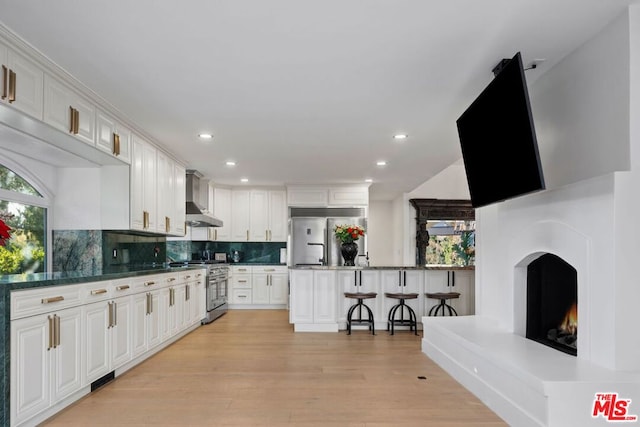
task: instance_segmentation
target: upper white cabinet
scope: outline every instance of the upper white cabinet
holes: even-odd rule
[[[130,163],[131,149],[131,130],[108,114],[98,109],[96,121],[97,132],[96,139],[96,147],[114,156],[127,163]]]
[[[45,74],[44,85],[45,90],[44,97],[44,121],[47,123],[60,130],[66,132],[91,145],[95,145],[96,121],[96,107],[92,102],[65,84],[54,78]]]
[[[287,240],[287,217],[286,194],[285,190],[271,190],[254,189],[250,190],[231,190],[231,240],[238,241],[254,241],[258,242],[273,241],[283,242]]]
[[[132,157],[130,174],[131,196],[130,206],[131,210],[130,218],[132,230],[136,230],[153,232],[157,232],[157,212],[156,201],[157,175],[156,171],[157,165],[156,151],[155,147],[133,133],[132,140]]]
[[[344,206],[368,206],[369,202],[369,193],[368,186],[363,185],[361,186],[291,186],[287,187],[287,205],[295,207],[321,207]]]
[[[213,215],[223,221],[223,227],[217,227],[213,230],[214,236],[213,240],[222,241],[227,241],[231,240],[231,208],[232,204],[231,199],[231,190],[224,188],[212,188],[213,196],[209,199],[213,201]]]
[[[174,162],[173,165],[173,177],[174,182],[173,189],[173,204],[172,209],[173,215],[171,220],[170,233],[173,235],[184,236],[186,232],[185,215],[186,217],[186,169],[181,165]]]
[[[2,81],[0,84],[0,103],[6,103],[23,112],[42,121],[43,113],[43,96],[44,72],[37,64],[21,54],[0,43],[0,64]]]

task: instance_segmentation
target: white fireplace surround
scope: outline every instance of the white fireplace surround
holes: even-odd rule
[[[640,104],[640,4],[635,6],[539,78],[529,89],[547,190],[476,209],[476,314],[472,316],[446,317],[423,317],[424,333],[421,349],[432,359],[512,426],[600,426],[611,424],[601,416],[592,417],[595,393],[617,393],[620,399],[631,399],[628,415],[638,415],[638,420],[620,425],[640,425],[640,220]],[[529,263],[545,253],[559,256],[577,270],[578,302],[578,330],[577,357],[526,338],[526,271]]]

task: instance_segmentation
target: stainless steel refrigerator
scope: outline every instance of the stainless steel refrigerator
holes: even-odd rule
[[[335,238],[334,229],[336,225],[358,225],[366,229],[366,220],[360,208],[327,209],[305,209],[292,209],[290,220],[290,265],[317,265],[342,266],[344,262],[340,250],[340,242]],[[358,247],[358,256],[356,260],[366,255],[366,234],[357,241]],[[322,215],[343,215],[345,216],[324,216]]]

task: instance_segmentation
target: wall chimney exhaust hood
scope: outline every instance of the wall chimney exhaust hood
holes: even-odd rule
[[[197,171],[193,170],[186,170],[186,224],[192,227],[222,227],[224,223],[220,219],[213,217],[207,209],[208,205],[208,186],[206,181],[200,181],[203,175]]]

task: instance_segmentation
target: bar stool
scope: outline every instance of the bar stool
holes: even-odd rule
[[[344,295],[346,298],[357,299],[357,303],[350,307],[347,314],[347,334],[351,335],[351,328],[352,324],[368,324],[373,336],[375,334],[375,326],[373,312],[363,301],[366,299],[372,299],[377,297],[377,293],[373,292],[365,293],[357,293],[345,292]],[[362,310],[364,306],[368,314],[368,318],[364,319],[362,317]],[[353,314],[357,308],[358,314],[358,318],[352,319]]]
[[[390,334],[394,336],[394,328],[396,324],[400,326],[409,326],[409,331],[414,330],[415,335],[418,335],[417,330],[417,321],[415,312],[410,306],[405,304],[405,300],[418,298],[418,293],[385,293],[385,297],[399,300],[399,302],[390,309],[388,316],[387,332],[390,330]],[[409,319],[404,319],[404,310],[408,311]],[[400,319],[395,319],[398,309],[400,312]]]
[[[455,309],[450,305],[446,301],[450,299],[456,299],[460,297],[460,293],[454,292],[449,292],[447,293],[426,293],[427,298],[435,299],[439,299],[439,304],[432,307],[429,311],[428,316],[437,316],[440,311],[442,316],[445,316],[445,309],[448,310],[449,316],[458,315]]]

